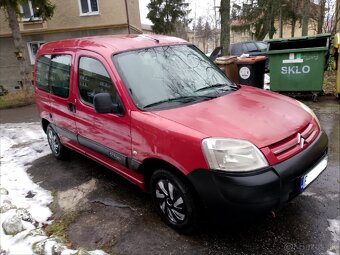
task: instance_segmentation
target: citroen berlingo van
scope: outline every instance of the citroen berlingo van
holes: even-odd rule
[[[156,209],[164,221],[179,232],[189,232],[194,229],[201,213],[224,220],[242,213],[251,214],[275,211],[302,192],[326,169],[327,160],[328,139],[314,113],[305,105],[293,99],[276,93],[234,83],[227,79],[223,72],[193,45],[181,39],[156,35],[115,35],[72,39],[47,43],[41,46],[37,54],[34,75],[36,101],[40,114],[41,122],[53,155],[58,159],[63,159],[69,150],[73,150],[90,158],[121,175],[142,189],[151,193]]]

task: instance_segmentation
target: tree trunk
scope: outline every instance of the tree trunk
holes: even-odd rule
[[[220,8],[221,22],[221,34],[220,43],[222,47],[222,55],[229,55],[230,37],[230,0],[221,0]]]
[[[291,26],[291,37],[294,37],[295,35],[295,28],[297,19],[294,17],[291,19],[292,24],[291,22],[291,24],[292,28]]]
[[[335,33],[340,31],[340,0],[337,0],[336,3],[335,18],[335,23],[333,31],[333,34],[335,34]]]
[[[325,10],[326,0],[320,0],[320,11],[317,24],[317,33],[319,34],[323,33],[323,28],[325,16]]]
[[[9,2],[6,8],[7,12],[9,21],[9,26],[12,32],[13,42],[14,40],[14,46],[16,50],[17,51],[22,54],[22,58],[18,59],[20,66],[20,76],[22,84],[22,87],[26,89],[27,91],[31,86],[31,78],[27,54],[26,48],[23,42],[17,17],[15,10],[11,5]]]
[[[206,53],[206,41],[204,37],[203,40],[203,52]]]
[[[310,0],[304,0],[303,8],[302,23],[302,36],[307,36],[308,34],[309,17],[310,15]]]

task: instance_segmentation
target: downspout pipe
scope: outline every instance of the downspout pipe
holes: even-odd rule
[[[127,19],[128,33],[129,35],[131,33],[130,28],[129,13],[128,9],[128,5],[127,0],[125,0],[125,6]]]

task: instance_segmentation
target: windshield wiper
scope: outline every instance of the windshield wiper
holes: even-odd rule
[[[156,102],[143,106],[143,109],[155,106],[166,103],[175,102],[185,103],[192,102],[198,100],[207,100],[212,99],[217,97],[218,96],[202,95],[195,95],[191,96],[185,96],[174,98],[167,99]]]
[[[197,92],[210,89],[215,88],[228,87],[228,89],[224,89],[228,91],[231,90],[237,89],[237,87],[235,86],[223,83],[216,83],[218,84],[214,84],[206,87],[203,87],[195,91],[196,92]]]

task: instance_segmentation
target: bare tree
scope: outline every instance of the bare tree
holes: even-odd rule
[[[26,48],[23,42],[22,36],[20,30],[18,18],[21,15],[19,11],[19,4],[27,4],[29,0],[0,0],[0,8],[6,12],[8,19],[8,23],[10,28],[12,32],[13,41],[17,56],[20,66],[20,72],[22,85],[25,89],[29,88],[31,84],[31,80],[29,64],[29,60]],[[31,0],[35,10],[35,15],[39,16],[44,20],[51,18],[54,12],[55,5],[51,4],[49,0]]]
[[[325,16],[326,0],[320,0],[319,6],[320,6],[318,18],[317,23],[317,33],[319,34],[323,33],[323,29],[325,21]]]
[[[302,23],[302,36],[307,36],[308,34],[308,30],[310,14],[310,0],[304,0],[303,5]]]
[[[221,0],[220,8],[221,22],[221,34],[220,43],[222,47],[222,54],[225,55],[229,55],[230,37],[230,0]]]

